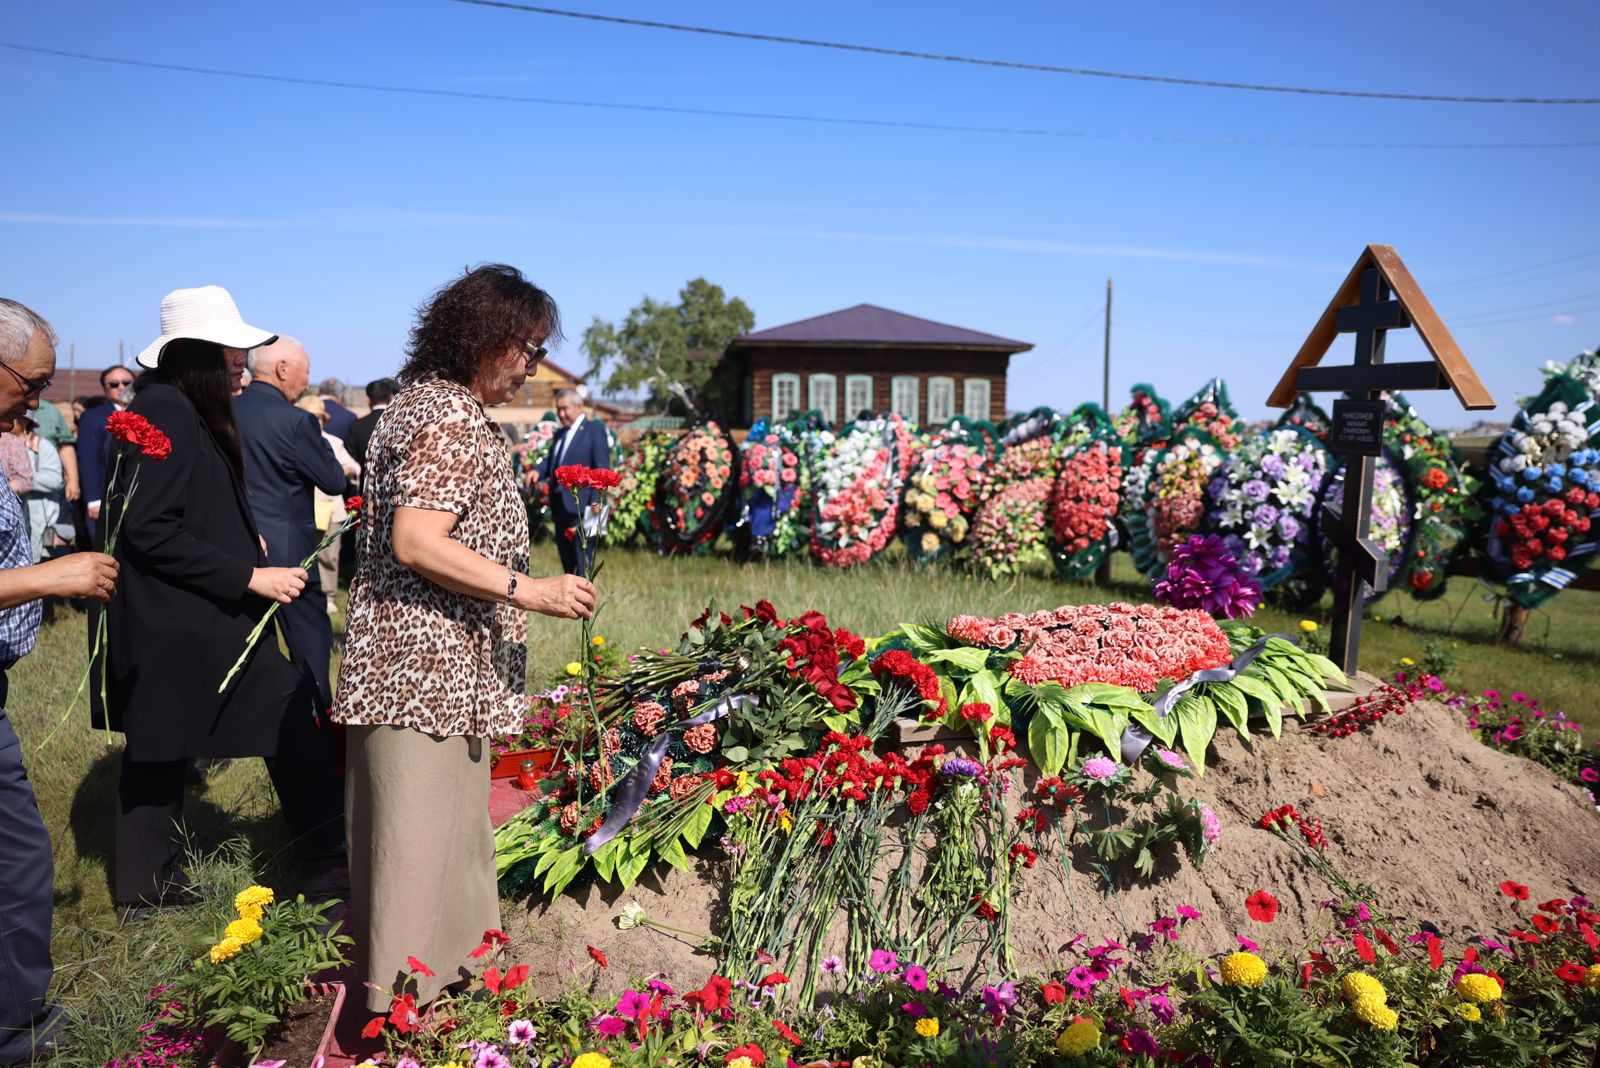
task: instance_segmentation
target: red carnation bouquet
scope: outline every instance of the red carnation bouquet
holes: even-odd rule
[[[347,532],[356,528],[362,521],[364,502],[360,495],[352,495],[344,502],[349,517],[344,523],[329,531],[312,551],[298,565],[301,570],[309,569],[320,554]],[[223,693],[229,684],[242,669],[252,651],[281,606],[281,602],[274,601],[249,635],[245,647],[218,687],[217,693]]]
[[[161,462],[172,454],[171,439],[143,415],[129,411],[117,411],[107,418],[107,430],[117,445],[105,501],[106,510],[103,514],[109,519],[114,505],[116,512],[115,521],[110,524],[103,549],[107,555],[115,555],[123,523],[138,485],[145,461]],[[102,610],[96,617],[95,634],[88,667],[73,700],[61,720],[40,745],[41,749],[70,717],[87,688],[90,676],[98,670],[98,690],[102,709],[106,707],[107,679],[107,614]],[[109,735],[109,716],[106,729]],[[125,466],[127,477],[123,479]]]
[[[603,517],[608,514],[607,497],[622,484],[622,474],[616,470],[563,464],[555,469],[555,478],[560,490],[571,495],[573,511],[579,515],[578,521],[567,533],[578,542],[580,560],[585,564],[583,577],[592,582],[601,570],[598,551],[602,537],[601,522],[590,522],[590,516]],[[597,604],[594,615],[582,621],[579,654],[575,661],[583,668],[583,690],[594,731],[596,747],[603,746],[603,735],[595,694],[595,682],[600,669],[593,654],[594,630],[601,606]],[[591,515],[586,515],[583,490],[593,491],[588,507]]]

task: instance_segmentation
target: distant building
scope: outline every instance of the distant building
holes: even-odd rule
[[[1031,349],[1031,344],[919,318],[868,304],[740,336],[728,346],[717,374],[737,374],[742,385],[736,423],[745,427],[762,416],[779,422],[815,408],[834,427],[854,419],[863,411],[891,411],[920,424],[939,425],[958,415],[999,422],[1006,414],[1006,376],[1011,355]]]

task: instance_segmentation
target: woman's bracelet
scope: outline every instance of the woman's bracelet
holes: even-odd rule
[[[508,587],[506,597],[506,603],[510,605],[514,604],[514,599],[517,587],[517,573],[512,569],[508,568]]]

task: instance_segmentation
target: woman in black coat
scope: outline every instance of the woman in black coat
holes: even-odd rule
[[[280,652],[275,628],[264,635],[244,669],[221,695],[217,689],[272,600],[286,603],[297,597],[307,578],[302,569],[269,567],[245,494],[240,441],[230,402],[244,371],[245,350],[184,337],[167,342],[155,357],[156,367],[140,379],[131,409],[172,439],[171,456],[160,461],[124,456],[118,487],[106,497],[114,506],[108,531],[122,520],[116,552],[124,578],[107,608],[109,727],[125,734],[116,829],[113,898],[127,909],[175,900],[174,865],[183,853],[181,818],[186,760],[193,758],[264,756],[297,850],[307,868],[341,864],[343,808],[329,725],[317,715],[314,689]],[[136,463],[139,477],[130,502],[121,494]]]

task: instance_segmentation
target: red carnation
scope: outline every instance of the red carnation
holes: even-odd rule
[[[363,495],[355,494],[345,499],[345,508],[352,514],[361,512],[364,502]]]
[[[1278,913],[1280,905],[1277,899],[1264,889],[1259,889],[1246,899],[1247,912],[1253,920],[1263,923],[1270,923],[1274,921]]]

